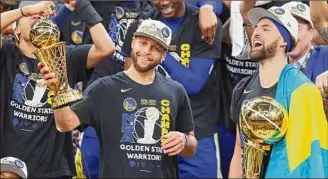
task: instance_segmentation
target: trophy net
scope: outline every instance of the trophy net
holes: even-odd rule
[[[65,44],[64,42],[60,42],[49,46],[43,47],[39,49],[34,53],[38,60],[42,62],[44,66],[48,67],[50,71],[55,73],[55,77],[57,81],[55,85],[56,87],[54,91],[55,95],[52,101],[52,106],[53,108],[57,108],[69,105],[72,103],[82,99],[82,95],[81,91],[77,90],[71,89],[69,85],[67,76],[66,57],[66,49]]]

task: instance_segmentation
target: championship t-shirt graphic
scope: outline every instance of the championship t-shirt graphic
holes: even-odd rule
[[[167,134],[170,128],[170,104],[169,100],[163,100],[159,101],[150,99],[141,99],[139,105],[134,98],[128,97],[123,101],[123,107],[125,111],[122,115],[122,137],[120,141],[120,149],[126,151],[126,156],[128,163],[128,167],[138,169],[141,171],[150,172],[155,168],[162,168],[162,151],[160,146],[161,142],[161,136]],[[159,108],[157,107],[159,104]]]
[[[48,121],[48,116],[53,113],[52,109],[48,103],[47,99],[51,94],[48,89],[43,80],[41,74],[34,73],[30,73],[26,63],[21,63],[19,67],[21,72],[16,74],[13,86],[13,92],[11,100],[10,105],[13,110],[13,117],[12,121],[14,128],[18,129],[31,132],[40,127],[44,123]]]

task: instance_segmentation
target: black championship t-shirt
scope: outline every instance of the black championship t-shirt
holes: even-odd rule
[[[229,44],[222,43],[222,58],[218,64],[217,67],[219,74],[219,93],[220,97],[219,104],[219,116],[220,114],[219,122],[224,125],[231,130],[235,132],[235,124],[231,120],[230,112],[230,108],[232,92],[237,83],[244,78],[250,76],[256,71],[257,67],[257,63],[252,61],[249,59],[239,59],[231,56],[232,46]],[[259,7],[266,9],[268,9],[273,6],[277,6],[280,7],[288,1],[272,1]],[[224,14],[230,14],[230,12],[227,12],[228,8],[224,8]],[[245,34],[243,41],[249,41]]]
[[[176,82],[157,73],[153,83],[149,85],[141,85],[130,79],[123,71],[113,76],[100,78],[89,86],[85,92],[85,98],[71,107],[77,113],[82,125],[86,125],[94,127],[99,138],[101,148],[100,155],[100,172],[99,176],[103,178],[179,178],[178,172],[177,157],[170,157],[162,153],[161,146],[161,136],[166,134],[170,131],[188,132],[194,130],[192,115],[188,97],[183,87]]]
[[[275,96],[277,88],[277,83],[275,83],[272,87],[268,88],[262,88],[260,84],[259,75],[258,71],[256,73],[249,77],[243,79],[238,83],[233,91],[233,94],[231,104],[231,115],[233,122],[239,125],[240,115],[241,109],[242,111],[242,105],[247,103],[250,99],[251,100],[256,97],[263,96],[267,96],[273,98],[275,98]],[[264,177],[265,171],[269,161],[271,151],[266,152],[269,155],[265,155],[263,159],[262,171],[262,175],[261,178]],[[242,150],[244,146],[245,137],[243,131],[240,130],[239,126],[238,126],[240,134],[240,142]],[[242,152],[242,160],[244,160],[243,155],[243,149]]]
[[[220,99],[218,102],[219,106],[219,113],[220,115],[219,122],[224,125],[228,128],[233,131],[235,130],[235,124],[231,121],[230,116],[230,108],[232,92],[237,83],[244,78],[250,76],[256,71],[257,67],[257,62],[251,61],[250,59],[244,60],[237,59],[231,56],[231,45],[226,44],[222,42],[222,56],[220,60],[217,65],[217,70],[219,81],[219,86],[218,84]]]
[[[259,73],[257,72],[251,76],[247,78],[242,79],[236,86],[233,91],[232,99],[231,104],[231,113],[232,119],[235,123],[239,123],[239,116],[241,109],[243,103],[248,101],[256,97],[261,96],[266,96],[270,97],[275,98],[276,91],[277,87],[277,83],[273,85],[273,86],[269,88],[265,88],[261,87],[259,77]]]
[[[176,52],[181,58],[181,64],[188,68],[190,63],[191,57],[198,58],[193,60],[201,60],[201,58],[219,59],[221,54],[222,23],[218,19],[218,28],[215,41],[213,45],[209,44],[202,39],[202,33],[199,26],[199,9],[191,5],[186,4],[186,12],[180,26],[173,32],[169,52]],[[218,119],[217,96],[216,84],[217,82],[217,75],[214,69],[209,77],[208,81],[198,94],[189,96],[194,117],[196,137],[201,138],[212,135],[217,132],[216,125]],[[123,47],[123,50],[130,54],[131,50],[131,40],[134,32],[136,31],[137,27],[135,22],[128,31]],[[161,18],[160,13],[156,11],[151,19],[160,20]],[[165,68],[159,65],[158,71],[165,75],[167,74]]]
[[[66,175],[71,176],[75,174],[75,170],[72,145],[71,132],[61,133],[57,131],[54,120],[53,112],[47,98],[53,95],[43,83],[42,77],[37,66],[38,61],[24,56],[12,41],[4,41],[1,51],[0,72],[1,96],[0,100],[1,122],[1,158],[11,156],[21,159],[26,163],[28,171],[28,176],[32,178],[41,177],[57,177]],[[73,88],[76,83],[84,80],[86,69],[86,61],[90,45],[76,47],[67,47],[67,70],[70,86]]]

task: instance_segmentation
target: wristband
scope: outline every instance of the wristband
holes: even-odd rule
[[[22,11],[23,8],[20,8],[20,11],[23,17],[28,17],[23,13],[23,9]]]
[[[188,135],[184,133],[185,141],[185,148],[188,144]]]

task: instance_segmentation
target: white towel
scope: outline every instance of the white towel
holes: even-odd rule
[[[250,47],[248,39],[245,28],[243,26],[243,20],[242,16],[240,12],[240,8],[242,1],[232,1],[231,4],[231,9],[230,24],[229,31],[230,37],[232,44],[232,56],[238,59],[245,60],[250,58],[249,55]],[[260,6],[268,3],[272,1],[257,1],[255,6]]]

